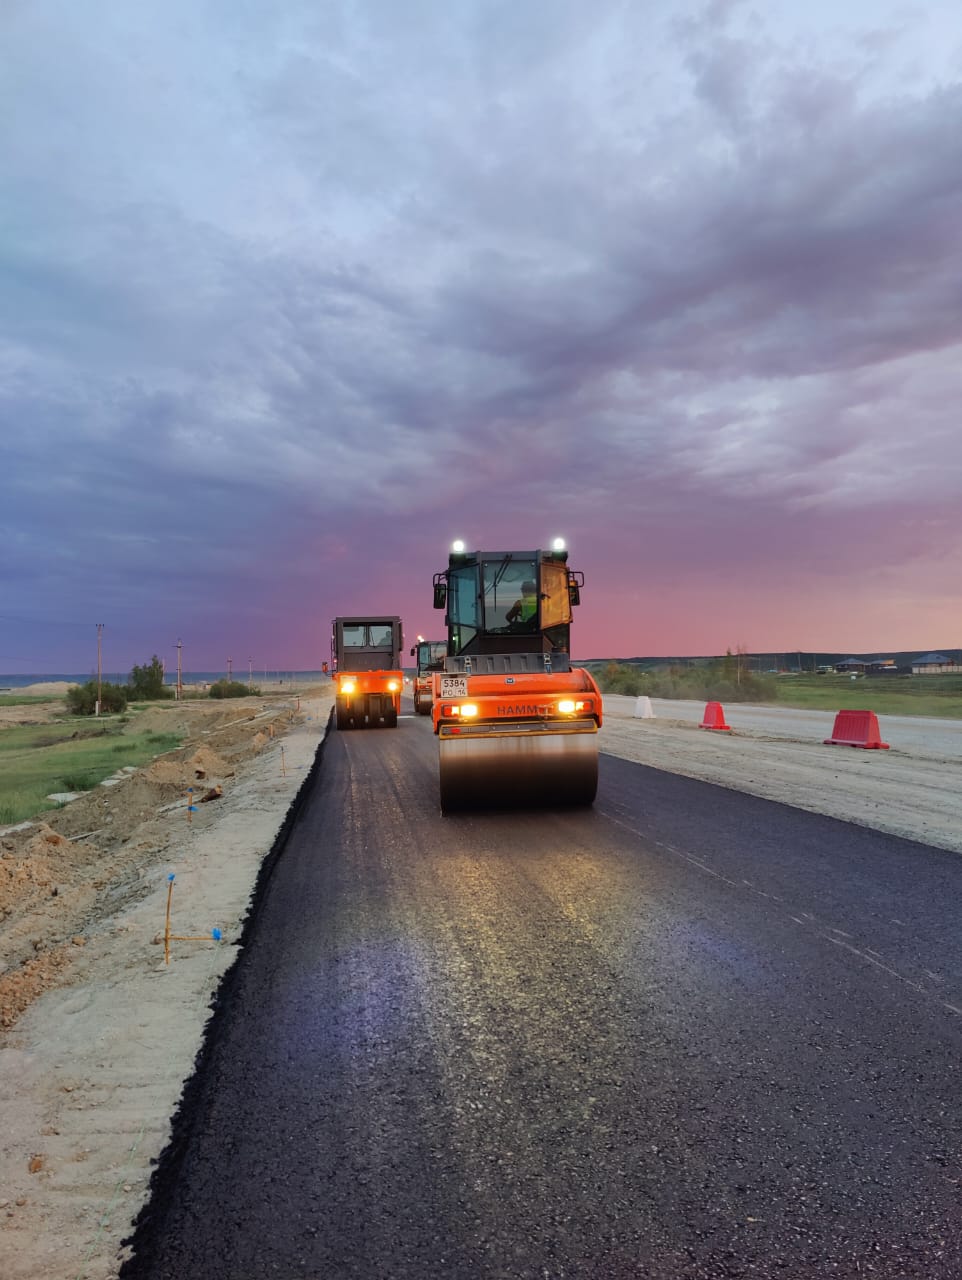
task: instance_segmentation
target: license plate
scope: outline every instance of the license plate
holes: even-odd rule
[[[440,676],[440,697],[447,698],[467,697],[468,693],[468,681],[467,676],[460,675],[456,676]]]

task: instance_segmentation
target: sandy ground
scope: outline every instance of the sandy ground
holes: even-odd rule
[[[3,1280],[105,1280],[116,1276],[123,1256],[121,1244],[146,1197],[152,1162],[167,1143],[170,1121],[200,1045],[212,995],[233,959],[254,882],[323,735],[332,701],[328,691],[286,692],[233,705],[182,704],[188,745],[22,830],[0,831],[0,1264]],[[600,746],[604,752],[962,852],[962,722],[883,717],[881,727],[889,752],[823,746],[832,729],[832,715],[770,708],[726,707],[731,736],[699,729],[704,704],[652,701],[653,718],[641,718],[634,698],[609,697]],[[166,965],[162,943],[170,872],[174,874],[171,932],[201,939],[171,943],[171,963]],[[187,818],[186,797],[189,786],[223,792]],[[208,937],[215,926],[224,932],[218,943]]]

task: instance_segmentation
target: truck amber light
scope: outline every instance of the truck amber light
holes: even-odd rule
[[[340,688],[342,693],[349,694],[353,693],[356,687],[355,682],[350,680],[342,681]]]
[[[387,685],[388,690],[393,692],[397,690],[399,686],[397,680],[390,680]]]
[[[576,704],[573,700],[565,699],[558,702],[558,711],[564,714],[572,714],[576,709]]]

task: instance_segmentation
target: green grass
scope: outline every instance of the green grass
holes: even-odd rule
[[[1,694],[0,699],[0,707],[7,707],[48,703],[56,701],[64,703],[64,695],[33,695]]]
[[[879,714],[921,716],[962,719],[962,675],[898,677],[863,677],[853,680],[846,674],[802,674],[776,677],[777,705],[818,710],[867,709]]]
[[[124,733],[120,721],[104,721],[95,729],[88,720],[69,720],[45,725],[18,725],[0,729],[0,824],[11,824],[33,817],[53,807],[46,795],[58,792],[88,790],[125,765],[137,766],[148,762],[155,756],[180,745],[183,736],[177,733]]]

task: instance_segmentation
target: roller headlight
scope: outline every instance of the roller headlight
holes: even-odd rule
[[[571,714],[575,712],[576,708],[576,703],[572,700],[565,699],[558,702],[558,711],[563,714]]]

